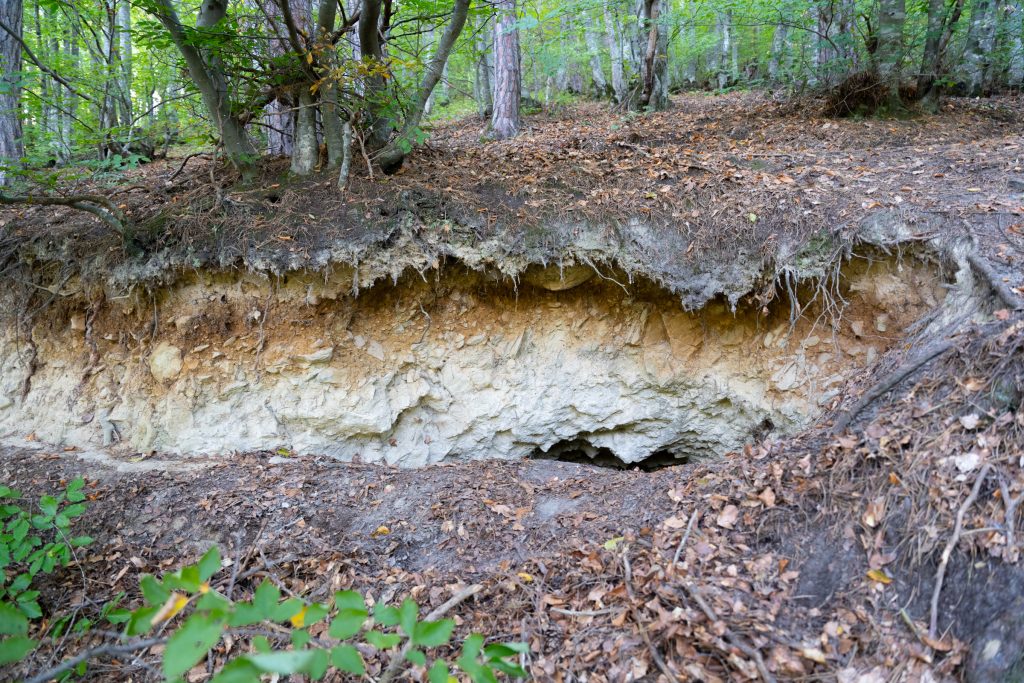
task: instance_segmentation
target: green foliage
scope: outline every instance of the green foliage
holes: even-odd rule
[[[249,652],[231,658],[215,675],[212,683],[259,683],[266,674],[288,675],[302,674],[319,681],[330,670],[361,677],[367,672],[362,653],[371,647],[386,654],[384,660],[423,668],[431,682],[448,683],[452,667],[460,669],[475,683],[494,683],[500,674],[513,678],[527,678],[527,673],[514,661],[527,650],[524,644],[487,644],[482,634],[469,635],[455,661],[448,663],[443,656],[450,651],[455,624],[452,619],[422,620],[418,603],[408,598],[396,607],[378,603],[370,612],[362,595],[354,591],[338,591],[324,604],[283,596],[276,584],[264,580],[247,600],[234,601],[218,590],[216,578],[222,567],[220,551],[214,546],[197,562],[160,577],[145,575],[139,580],[143,604],[131,612],[117,607],[121,595],[104,611],[108,620],[126,624],[124,632],[129,644],[154,631],[168,636],[162,657],[162,672],[167,681],[179,681],[230,633],[236,642],[249,642]],[[14,606],[0,602],[0,632],[8,637],[0,643],[0,663],[16,662],[36,645],[27,638],[29,619]],[[40,507],[55,520],[69,512],[60,506],[64,497],[78,497],[81,485],[73,482],[67,493],[58,498],[44,497]],[[319,624],[316,636],[309,629]],[[441,656],[432,651],[444,647]]]
[[[74,549],[93,543],[89,536],[71,536],[71,522],[85,512],[84,480],[79,478],[70,482],[62,493],[41,496],[34,506],[27,505],[20,492],[5,486],[0,486],[0,665],[18,661],[35,647],[36,641],[28,637],[30,620],[42,617],[42,611],[38,602],[39,591],[32,587],[37,575],[50,573],[57,568],[67,566],[74,559]]]

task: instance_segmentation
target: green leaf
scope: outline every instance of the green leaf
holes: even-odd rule
[[[207,582],[221,567],[221,556],[217,546],[213,546],[207,551],[199,561],[198,568],[200,582]]]
[[[27,635],[29,623],[29,619],[16,608],[8,603],[4,602],[0,602],[0,634],[5,635],[13,635],[22,636]]]
[[[444,620],[429,622],[421,622],[416,624],[412,638],[414,644],[423,647],[437,647],[448,643],[455,626],[455,622],[449,618]]]
[[[264,580],[257,589],[254,594],[253,604],[262,619],[269,619],[272,615],[280,599],[280,591],[274,584],[267,580]]]
[[[274,608],[270,619],[278,623],[282,623],[289,620],[301,611],[304,606],[303,602],[297,598],[290,598]]]
[[[400,614],[398,609],[378,603],[374,609],[374,620],[380,625],[389,627],[398,625],[400,621]]]
[[[419,612],[419,608],[416,602],[410,598],[406,598],[402,603],[399,609],[399,623],[402,630],[410,637],[414,634],[415,629]]]
[[[83,547],[91,544],[95,541],[92,537],[88,536],[79,536],[71,539],[71,545],[74,547]]]
[[[140,580],[140,586],[144,599],[149,605],[160,606],[166,602],[170,595],[170,591],[155,577],[146,573]]]
[[[384,650],[392,648],[398,645],[402,639],[400,635],[396,634],[386,634],[375,631],[368,631],[365,636],[366,642],[380,650]]]
[[[82,502],[65,507],[61,513],[70,519],[82,515],[86,511],[86,507]]]
[[[165,576],[163,582],[164,585],[169,588],[194,593],[198,591],[201,583],[199,576],[199,569],[198,565],[189,565],[176,572]]]
[[[307,668],[307,674],[314,680],[320,680],[326,673],[329,667],[329,654],[327,650],[323,649],[312,649],[313,656],[312,661]]]
[[[0,640],[0,666],[19,661],[36,647],[36,641],[23,636],[14,636]]]
[[[250,663],[262,672],[286,675],[301,673],[305,673],[314,660],[314,650],[290,650],[251,655],[247,657]]]
[[[436,660],[428,671],[428,679],[429,683],[448,683],[450,674],[447,664],[442,660]]]
[[[353,645],[343,644],[335,647],[331,651],[331,664],[340,671],[356,675],[361,675],[365,674],[365,665],[361,655]]]
[[[238,603],[229,619],[230,626],[235,627],[242,627],[257,624],[264,621],[264,617],[258,608],[250,603]]]
[[[357,610],[363,610],[365,614],[365,603],[363,597],[356,591],[346,591],[336,592],[334,596],[334,604],[340,610],[346,609]]]
[[[264,636],[255,636],[252,642],[255,649],[260,653],[268,653],[273,651],[268,638]]]
[[[483,649],[484,657],[488,659],[498,659],[512,657],[529,651],[529,646],[524,643],[496,643],[488,645]]]
[[[163,672],[167,679],[174,680],[188,671],[206,656],[207,652],[219,641],[223,630],[224,622],[201,614],[193,614],[169,640],[164,653],[163,664]]]
[[[241,657],[230,662],[222,668],[220,672],[212,679],[210,683],[260,683],[262,672],[248,661],[248,657]]]
[[[18,603],[18,607],[25,616],[30,619],[37,619],[43,616],[41,608],[36,600],[22,601],[19,595]]]
[[[67,500],[71,502],[79,502],[85,500],[85,496],[81,491],[85,485],[85,481],[83,478],[79,477],[69,483],[66,488]]]
[[[325,605],[317,603],[312,603],[306,607],[306,611],[303,622],[303,626],[307,628],[317,623],[323,619],[328,615],[329,611]]]
[[[226,614],[231,610],[232,604],[227,598],[212,590],[202,595],[196,603],[196,609],[209,612],[216,612],[220,614]]]
[[[293,648],[298,649],[304,648],[310,641],[311,637],[308,631],[304,629],[297,629],[292,631],[291,636],[291,640]]]
[[[152,627],[152,619],[160,609],[160,605],[140,608],[132,612],[126,626],[126,636],[136,636],[148,632]]]
[[[347,608],[341,609],[331,622],[328,633],[333,638],[340,640],[345,640],[354,636],[360,631],[368,616],[366,609],[353,609]]]
[[[411,649],[406,654],[406,659],[410,662],[416,665],[425,667],[426,663],[426,657],[424,653],[417,649]]]
[[[527,678],[528,674],[522,667],[504,660],[492,660],[489,665],[510,676],[517,678]]]
[[[39,506],[43,513],[51,517],[55,516],[60,502],[55,497],[48,495],[43,495],[39,501]]]

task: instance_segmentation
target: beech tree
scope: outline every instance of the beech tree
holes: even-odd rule
[[[17,165],[24,154],[20,104],[21,55],[22,49],[21,39],[23,10],[21,0],[1,0],[0,5],[0,84],[0,188],[8,183],[10,175],[9,170]]]
[[[519,33],[516,23],[516,0],[497,0],[496,5],[497,17],[494,30],[494,87],[493,110],[491,121],[491,135],[496,139],[506,139],[516,135],[520,127],[520,110],[522,81]]]

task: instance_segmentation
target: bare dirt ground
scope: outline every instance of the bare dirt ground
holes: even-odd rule
[[[364,239],[371,224],[397,203],[414,204],[439,216],[477,216],[480,228],[530,240],[538,215],[646,216],[676,224],[694,246],[687,258],[726,253],[742,242],[772,254],[784,236],[855,226],[874,210],[900,211],[919,218],[926,237],[932,216],[978,245],[990,269],[989,287],[1006,290],[986,323],[959,330],[928,363],[916,365],[908,348],[934,348],[921,338],[884,356],[872,375],[852,381],[839,414],[792,440],[755,444],[720,461],[643,473],[548,461],[459,463],[409,471],[255,452],[202,461],[143,458],[104,462],[30,443],[1,452],[0,482],[43,493],[81,472],[89,479],[90,509],[75,528],[97,539],[79,563],[43,587],[44,610],[67,606],[93,614],[96,600],[123,590],[136,600],[139,574],[179,567],[216,541],[239,566],[243,594],[265,577],[311,599],[350,585],[388,602],[413,594],[425,607],[443,603],[458,585],[480,581],[486,589],[457,609],[460,635],[474,630],[531,644],[525,664],[539,681],[686,680],[1001,681],[1020,674],[1024,653],[1024,576],[1020,565],[1024,486],[1024,313],[1013,310],[1022,281],[1021,100],[953,101],[940,116],[904,121],[827,120],[757,95],[680,98],[671,112],[625,121],[594,105],[531,119],[526,133],[512,142],[480,145],[475,122],[447,125],[402,174],[385,180],[358,177],[349,196],[339,199],[326,177],[291,182],[272,164],[259,191],[232,187],[230,173],[203,162],[172,179],[179,161],[143,167],[121,192],[127,207],[152,233],[135,246],[144,250],[186,248],[215,262],[228,252],[243,266],[262,250],[303,258],[331,239]],[[0,213],[6,259],[17,259],[27,244],[46,244],[72,264],[133,257],[110,235],[77,216],[31,208]],[[100,662],[90,670],[96,680],[147,680],[155,652],[134,660]],[[832,435],[829,422],[903,370],[915,370],[859,413],[845,432]],[[222,644],[210,661],[238,654]],[[998,657],[983,656],[994,640],[1001,642]],[[382,662],[368,650],[371,675]]]

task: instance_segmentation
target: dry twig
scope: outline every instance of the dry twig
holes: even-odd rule
[[[932,639],[937,638],[937,629],[939,602],[949,558],[960,539],[965,515],[967,511],[977,499],[981,488],[992,466],[987,463],[980,472],[968,497],[958,510],[953,532],[942,553],[940,563],[936,574],[935,585],[932,596],[929,629],[929,635]]]

